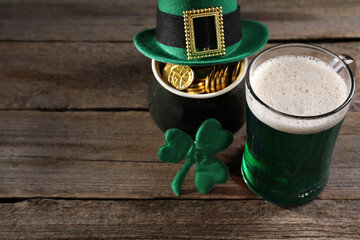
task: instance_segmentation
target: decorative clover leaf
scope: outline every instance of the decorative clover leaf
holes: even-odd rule
[[[187,159],[187,160],[178,172],[170,185],[174,193],[179,196],[184,179],[193,164],[196,163],[195,172],[195,185],[199,192],[203,193],[207,193],[212,189],[215,184],[222,184],[226,183],[229,177],[228,169],[224,163],[212,155],[225,149],[230,146],[233,140],[233,136],[231,132],[223,129],[218,121],[214,119],[208,119],[202,123],[197,132],[195,143],[193,140],[188,134],[178,129],[170,129],[166,131],[164,136],[165,144],[158,150],[158,156],[161,161],[168,163],[175,163]]]

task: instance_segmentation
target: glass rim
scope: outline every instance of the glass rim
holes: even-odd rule
[[[262,105],[268,109],[275,113],[289,118],[309,120],[322,118],[330,116],[340,111],[346,107],[351,101],[354,95],[355,89],[355,79],[351,70],[348,64],[337,55],[334,53],[322,47],[317,46],[312,44],[304,43],[282,43],[284,44],[279,44],[268,48],[262,51],[255,56],[250,63],[248,71],[248,76],[245,80],[246,85],[250,92],[253,97]],[[289,47],[293,47],[308,48],[317,50],[325,53],[330,55],[336,59],[342,62],[350,76],[351,80],[351,87],[348,95],[345,101],[338,107],[328,112],[319,115],[307,116],[299,116],[282,112],[271,107],[267,104],[262,101],[255,93],[251,86],[250,81],[250,77],[252,68],[255,61],[264,54],[273,50],[281,48],[287,48]]]

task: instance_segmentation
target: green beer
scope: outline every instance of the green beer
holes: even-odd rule
[[[276,130],[268,126],[255,117],[247,107],[247,122],[250,123],[247,127],[247,136],[252,136],[246,143],[242,166],[243,173],[247,183],[250,188],[264,198],[280,205],[299,204],[311,200],[317,196],[325,186],[331,161],[332,150],[341,126],[342,121],[335,126],[327,130],[316,133],[306,134],[292,134]]]
[[[329,55],[325,50],[302,44],[288,44],[292,47],[281,46],[273,48],[259,55],[252,63],[246,85],[247,115],[247,139],[242,164],[242,172],[244,180],[251,190],[258,195],[278,205],[287,206],[302,204],[316,198],[323,189],[327,180],[332,157],[332,153],[336,140],[353,94],[354,80],[351,73],[345,65],[338,71],[328,64],[330,59],[322,59],[311,57],[314,51]],[[274,50],[281,53],[274,58]],[[300,53],[301,48],[305,48],[304,53]],[[297,55],[290,55],[294,50]],[[336,57],[330,54],[331,58]],[[267,53],[271,57],[266,57]]]

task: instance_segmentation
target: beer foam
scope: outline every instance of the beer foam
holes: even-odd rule
[[[315,116],[327,113],[332,111],[339,107],[347,99],[348,89],[344,79],[328,64],[314,57],[304,56],[285,55],[270,59],[259,65],[250,76],[252,89],[257,96],[266,104],[272,108],[286,114],[298,116]],[[259,119],[265,123],[281,131],[296,133],[306,133],[322,131],[335,125],[342,120],[346,113],[347,108],[337,113],[327,117],[315,119],[290,118],[270,110],[257,102],[249,93],[248,88],[246,93],[248,106]]]

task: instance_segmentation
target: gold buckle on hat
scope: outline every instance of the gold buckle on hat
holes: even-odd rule
[[[225,55],[225,44],[224,33],[223,20],[222,7],[215,7],[211,8],[201,9],[185,11],[183,12],[184,22],[185,31],[186,45],[188,60],[202,58],[212,57],[216,56]],[[196,18],[206,17],[210,17],[213,16],[215,20],[216,35],[217,43],[217,48],[215,49],[203,48],[205,49],[200,49],[196,47],[194,28],[194,23],[193,19]]]

